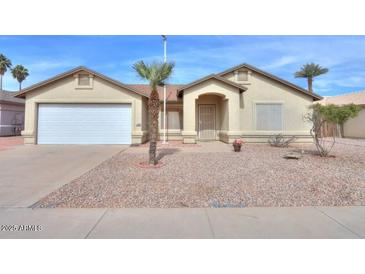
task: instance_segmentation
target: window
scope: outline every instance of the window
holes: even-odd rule
[[[23,114],[21,113],[15,113],[14,120],[13,118],[12,124],[17,125],[21,125],[23,120]]]
[[[237,76],[237,81],[248,81],[248,73],[245,71],[238,71]]]
[[[256,104],[256,130],[282,130],[282,104],[267,104],[260,103]]]
[[[182,128],[182,111],[176,110],[170,110],[172,111],[167,111],[166,119],[167,121],[167,130],[181,130]],[[162,111],[161,113],[161,118],[160,116],[161,122],[161,129],[164,129],[164,116]]]
[[[78,79],[78,85],[81,86],[90,86],[90,78],[88,74],[79,74]]]
[[[93,75],[90,74],[85,72],[83,72],[74,75],[75,79],[75,89],[92,89],[93,87]]]

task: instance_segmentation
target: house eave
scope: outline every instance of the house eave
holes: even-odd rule
[[[83,66],[80,66],[75,68],[47,79],[43,81],[37,83],[29,87],[22,90],[15,95],[15,97],[20,98],[24,98],[27,93],[32,91],[36,89],[50,84],[54,82],[69,76],[77,73],[81,71],[85,71],[106,81],[120,87],[140,95],[148,98],[148,96],[147,95],[140,92],[127,86],[127,85],[120,82],[107,76]]]
[[[182,88],[177,90],[177,92],[178,96],[182,96],[182,92],[187,89],[192,87],[209,80],[214,79],[221,82],[239,89],[240,92],[243,92],[247,90],[247,88],[239,85],[229,80],[219,76],[220,75],[213,74],[211,74],[207,76],[199,79],[190,83],[186,85]]]
[[[314,102],[315,101],[321,100],[324,98],[323,97],[317,94],[313,93],[311,93],[307,90],[283,79],[276,76],[260,69],[256,67],[246,63],[245,63],[238,65],[217,74],[221,77],[225,75],[241,68],[245,68],[249,70],[251,70],[259,74],[281,83],[282,84],[290,87],[304,94],[312,97]]]

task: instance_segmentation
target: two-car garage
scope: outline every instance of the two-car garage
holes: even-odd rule
[[[37,143],[40,144],[131,144],[132,124],[131,104],[50,104],[38,104]]]
[[[148,140],[148,101],[149,95],[148,90],[142,89],[138,86],[127,85],[104,75],[84,67],[77,67],[31,86],[21,91],[16,96],[20,98],[25,98],[25,119],[22,134],[25,144],[121,144],[125,145],[140,144]]]

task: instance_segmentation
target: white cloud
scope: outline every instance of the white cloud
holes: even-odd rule
[[[284,56],[266,65],[262,66],[262,69],[276,69],[292,64],[296,63],[301,59],[297,56]]]

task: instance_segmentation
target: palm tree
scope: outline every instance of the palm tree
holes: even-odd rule
[[[0,90],[3,90],[2,81],[3,76],[7,70],[8,69],[10,69],[12,65],[11,61],[5,56],[2,54],[0,54]]]
[[[307,78],[308,84],[308,88],[309,92],[313,93],[313,89],[312,86],[313,82],[313,78],[326,73],[329,71],[327,68],[324,68],[317,64],[312,63],[308,63],[310,64],[303,65],[300,70],[295,73],[295,77],[298,78]]]
[[[148,103],[150,120],[149,134],[150,139],[149,156],[149,164],[157,165],[156,150],[157,143],[158,125],[158,119],[160,107],[159,95],[157,89],[158,86],[163,86],[165,82],[171,75],[174,67],[174,63],[162,63],[154,62],[150,65],[146,64],[142,60],[133,65],[134,70],[136,71],[141,78],[148,80],[151,88],[151,92]]]
[[[21,65],[16,65],[11,71],[13,76],[19,83],[19,90],[21,90],[21,85],[22,83],[29,75],[28,69]]]

